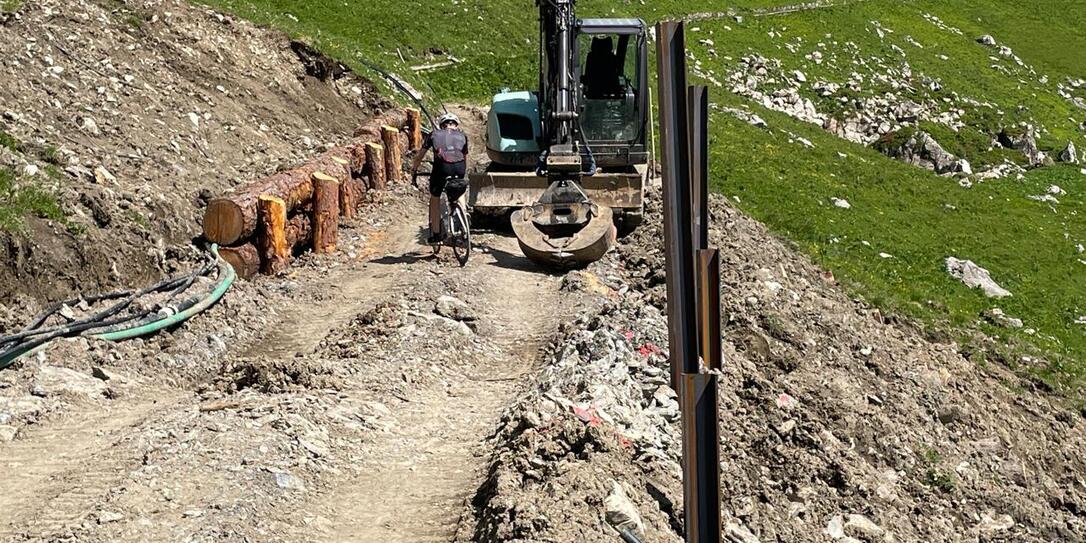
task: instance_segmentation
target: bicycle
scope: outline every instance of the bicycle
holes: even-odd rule
[[[468,184],[466,179],[451,177],[447,179],[445,188],[440,197],[440,208],[441,242],[431,245],[434,255],[438,255],[443,247],[447,246],[452,248],[454,255],[461,267],[465,266],[469,259],[472,250],[470,221],[469,216],[461,202],[462,196],[467,192]],[[417,188],[417,174],[416,174],[413,183]]]

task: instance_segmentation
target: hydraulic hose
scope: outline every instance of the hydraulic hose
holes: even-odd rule
[[[38,328],[64,304],[54,306],[35,319],[27,331],[0,339],[0,348],[8,347],[0,353],[0,369],[4,369],[21,357],[39,350],[58,337],[72,337],[84,335],[109,341],[119,341],[148,335],[181,323],[209,308],[220,300],[236,279],[236,273],[232,266],[219,256],[217,245],[213,245],[211,251],[213,258],[198,270],[190,275],[164,281],[154,286],[137,291],[127,291],[86,298],[89,302],[126,297],[123,301],[87,319],[44,329]],[[154,310],[143,310],[134,314],[115,317],[142,295],[167,289],[173,289],[165,303],[169,304],[195,282],[196,278],[205,275],[216,265],[219,271],[219,282],[207,295],[188,299],[177,305],[176,312],[163,317],[156,315],[148,320]],[[87,334],[96,329],[108,331]]]
[[[177,313],[150,323],[127,329],[91,336],[96,338],[111,341],[119,341],[148,335],[183,322],[209,308],[220,300],[236,279],[236,272],[230,264],[220,258],[218,254],[218,245],[213,245],[212,251],[219,263],[218,266],[221,280],[217,286],[211,291],[209,295],[186,309]]]

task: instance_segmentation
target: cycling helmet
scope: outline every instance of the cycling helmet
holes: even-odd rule
[[[458,116],[452,113],[446,113],[439,118],[438,122],[438,126],[442,128],[448,123],[452,122],[458,124],[459,126],[460,122]]]

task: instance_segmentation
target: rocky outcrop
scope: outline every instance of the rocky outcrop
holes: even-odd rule
[[[1027,126],[1023,129],[1015,129],[1003,128],[997,136],[997,140],[999,144],[1006,148],[1021,151],[1026,158],[1030,166],[1034,167],[1051,165],[1053,162],[1049,156],[1039,149],[1036,139],[1035,130],[1032,126]]]
[[[963,173],[967,175],[972,174],[972,168],[968,161],[960,159],[947,151],[928,133],[921,131],[908,130],[898,132],[882,139],[876,144],[876,148],[888,156],[919,167],[923,167],[934,171],[939,174],[948,174]]]

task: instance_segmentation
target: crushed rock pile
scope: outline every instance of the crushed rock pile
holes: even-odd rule
[[[984,366],[968,360],[957,344],[927,338],[910,323],[849,298],[830,276],[721,199],[714,199],[712,241],[721,248],[725,339],[721,399],[722,506],[728,541],[890,541],[913,542],[974,541],[1076,541],[1086,539],[1086,523],[1080,514],[1086,504],[1086,438],[1083,414],[996,363]],[[617,532],[608,525],[608,499],[617,483],[640,515],[645,541],[681,541],[681,484],[677,461],[679,432],[666,389],[665,289],[658,203],[652,199],[645,224],[616,254],[589,269],[600,308],[569,325],[565,340],[554,345],[550,363],[529,386],[499,432],[490,475],[474,502],[479,541],[617,541]]]

